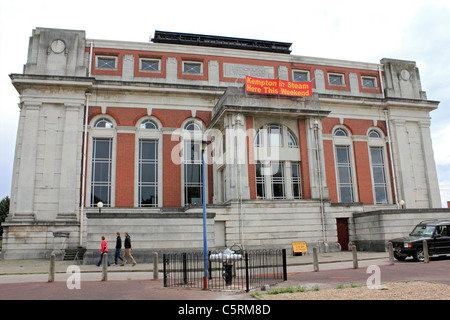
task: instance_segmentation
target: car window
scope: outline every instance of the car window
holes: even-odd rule
[[[426,236],[431,237],[432,234],[434,230],[435,226],[425,225],[417,225],[410,235],[413,236]]]
[[[447,225],[441,225],[436,228],[436,234],[438,234],[442,236],[447,236],[449,235],[448,232],[449,229]]]

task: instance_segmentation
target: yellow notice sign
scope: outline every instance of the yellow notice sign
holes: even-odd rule
[[[306,242],[302,241],[300,242],[292,242],[293,252],[295,253],[308,252],[308,251],[307,247]]]

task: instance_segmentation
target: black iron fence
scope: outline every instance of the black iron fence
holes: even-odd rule
[[[220,252],[209,252],[208,257],[208,275],[205,279],[203,252],[191,252],[163,254],[164,287],[175,287],[173,286],[194,288],[245,291],[249,291],[253,289],[287,280],[286,249],[269,250],[239,251],[234,253]]]

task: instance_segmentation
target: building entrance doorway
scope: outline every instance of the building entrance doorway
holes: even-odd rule
[[[336,219],[337,225],[337,233],[338,243],[340,244],[342,252],[343,251],[348,251],[349,237],[348,222],[348,218],[338,218]]]

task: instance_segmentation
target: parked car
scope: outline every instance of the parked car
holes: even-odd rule
[[[393,244],[394,257],[398,260],[404,260],[411,255],[415,261],[424,261],[424,256],[423,241],[426,240],[428,248],[429,256],[450,254],[450,220],[427,220],[419,223],[407,237],[393,239],[388,241]]]

